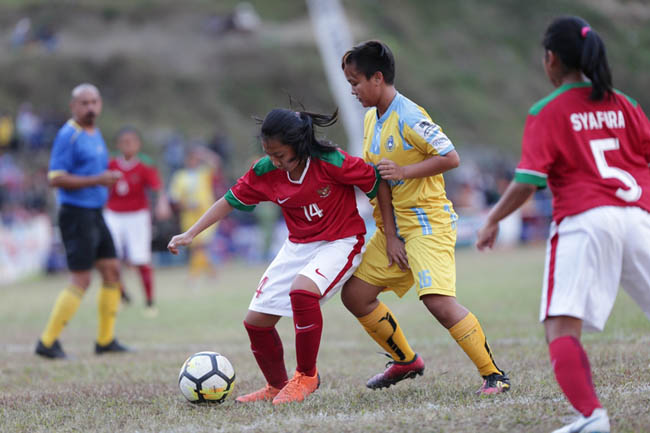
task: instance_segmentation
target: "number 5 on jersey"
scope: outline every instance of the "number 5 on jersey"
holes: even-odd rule
[[[323,216],[323,212],[322,209],[320,209],[316,203],[313,203],[308,206],[302,206],[306,217],[309,222],[313,221],[312,217],[317,217],[321,218]]]

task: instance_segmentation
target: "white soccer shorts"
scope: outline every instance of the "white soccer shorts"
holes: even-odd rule
[[[620,284],[650,319],[650,214],[639,207],[602,206],[565,218],[558,225],[552,223],[547,249],[540,312],[540,321],[544,321],[547,317],[564,315],[582,319],[584,330],[602,331],[615,302]]]
[[[116,212],[105,208],[103,215],[106,223],[111,233],[118,258],[126,261],[133,265],[143,265],[151,263],[151,241],[152,233],[150,212],[146,209],[129,212]]]
[[[308,243],[294,243],[287,239],[277,255],[266,270],[261,279],[249,306],[249,310],[274,315],[292,317],[290,294],[292,284],[296,276],[300,274],[312,280],[318,287],[322,295],[320,301],[321,305],[339,291],[345,282],[349,279],[360,264],[364,248],[364,237],[360,235],[333,241],[320,241]]]

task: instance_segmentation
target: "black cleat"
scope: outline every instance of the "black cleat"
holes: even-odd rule
[[[45,358],[52,359],[67,359],[68,357],[62,348],[58,339],[54,341],[51,347],[45,346],[39,338],[35,351],[36,354]]]
[[[502,374],[494,373],[483,377],[484,381],[482,385],[476,392],[477,395],[485,395],[496,394],[508,391],[510,388],[510,380],[506,374],[503,371]]]
[[[132,349],[119,343],[117,339],[113,339],[109,344],[105,345],[99,345],[97,342],[95,345],[95,354],[100,355],[106,353],[122,353],[133,352]]]
[[[423,375],[423,373],[425,366],[424,362],[420,356],[416,354],[413,360],[406,362],[391,361],[386,364],[386,369],[385,371],[374,376],[367,382],[366,386],[371,389],[376,389],[387,388],[407,378],[414,378],[419,375]],[[387,353],[386,356],[391,357]]]

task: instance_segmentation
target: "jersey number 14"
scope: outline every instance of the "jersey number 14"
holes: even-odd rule
[[[308,206],[303,206],[304,214],[308,221],[313,221],[312,217],[316,217],[321,218],[323,215],[323,210],[319,208],[317,204],[313,203]]]

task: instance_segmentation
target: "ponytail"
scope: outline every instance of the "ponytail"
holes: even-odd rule
[[[301,160],[305,160],[309,157],[314,156],[323,152],[330,152],[335,150],[337,146],[330,141],[317,139],[315,133],[315,126],[322,127],[327,127],[336,123],[338,116],[338,109],[334,111],[331,115],[327,115],[304,111],[297,112],[292,110],[276,108],[269,112],[262,123],[261,132],[261,137],[263,140],[272,139],[276,139],[289,146],[296,152],[296,156]]]
[[[600,37],[589,25],[586,21],[578,17],[562,17],[554,20],[547,29],[543,41],[544,48],[551,51],[557,55],[568,70],[579,70],[592,82],[592,91],[590,96],[591,100],[602,100],[606,94],[611,94],[613,90],[612,77],[606,55],[605,45]]]

